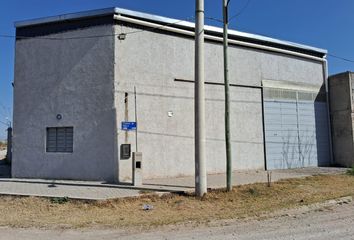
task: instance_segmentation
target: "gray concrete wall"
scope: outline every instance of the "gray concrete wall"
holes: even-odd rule
[[[350,82],[350,75],[349,71],[344,73],[338,74],[330,77],[329,80],[330,106],[332,126],[333,147],[334,159],[337,164],[348,167],[352,167],[354,163],[353,133],[352,103],[351,98],[352,85]]]
[[[17,177],[98,180],[116,181],[118,171],[115,138],[115,115],[113,87],[114,70],[114,42],[113,37],[97,38],[75,39],[67,40],[25,39],[16,41],[14,103],[14,123],[12,176]],[[73,153],[46,153],[46,127],[58,127],[61,126],[74,126],[74,148]],[[73,37],[112,34],[113,30],[112,25],[99,25],[95,26],[48,35],[44,37]],[[56,119],[57,114],[63,115],[61,120]]]
[[[133,89],[137,87],[138,146],[143,155],[143,166],[144,178],[153,178],[194,174],[194,83],[177,81],[176,78],[192,81],[194,77],[194,39],[170,34],[145,31],[127,35],[125,41],[111,37],[63,40],[27,39],[17,41],[16,45],[14,113],[14,149],[12,173],[14,177],[48,178],[115,181],[118,177],[122,181],[131,181],[131,159],[119,161],[119,148],[121,143],[132,143],[132,151],[136,151],[135,132],[121,131],[120,126],[122,121],[134,121],[135,112]],[[264,169],[264,144],[263,140],[261,80],[274,80],[323,85],[323,73],[321,63],[289,56],[252,49],[230,46],[230,84],[250,85],[250,87],[231,87],[231,129],[234,169]],[[209,173],[222,173],[225,169],[224,118],[224,89],[222,85],[206,84],[207,166]],[[46,127],[74,126],[74,153],[45,153]],[[223,83],[222,44],[209,41],[206,45],[206,81],[212,83]],[[49,35],[49,37],[67,37],[101,35],[130,31],[137,29],[123,26],[100,25]],[[56,114],[61,114],[64,118],[57,121]],[[128,96],[125,104],[126,92]]]
[[[133,151],[135,147],[135,132],[126,133],[120,129],[120,122],[126,119],[134,122],[134,106],[133,87],[137,87],[138,125],[138,146],[143,155],[143,166],[144,178],[151,178],[194,174],[194,83],[174,81],[176,79],[194,80],[194,40],[186,37],[145,31],[126,36],[125,40],[116,39],[115,60],[115,84],[116,88],[115,103],[117,110],[118,138],[118,146],[122,143],[131,143]],[[230,46],[230,83],[261,87],[261,81],[266,79],[316,84],[320,87],[323,83],[323,71],[321,63],[300,58],[252,49]],[[262,117],[262,101],[260,88],[231,87],[231,128],[233,156],[233,169],[264,169],[264,151]],[[207,169],[209,173],[219,173],[225,171],[224,117],[224,87],[219,85],[206,85]],[[209,42],[205,45],[205,74],[207,82],[222,83],[223,77],[222,44]],[[131,160],[119,160],[119,172],[121,181],[129,180],[131,176]],[[116,25],[116,33],[133,31],[137,29]],[[124,92],[128,93],[128,105],[125,109]],[[173,116],[169,117],[167,112],[173,112]]]

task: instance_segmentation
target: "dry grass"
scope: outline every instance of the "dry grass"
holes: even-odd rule
[[[59,203],[50,199],[30,197],[12,197],[4,196],[0,197],[0,226],[27,227],[68,228],[91,227],[119,227],[136,226],[143,227],[188,222],[207,222],[213,220],[252,217],[277,210],[318,202],[350,195],[354,196],[354,177],[347,175],[318,176],[286,180],[275,183],[269,188],[264,184],[254,184],[235,187],[233,191],[228,193],[221,190],[216,190],[209,193],[202,199],[197,199],[192,196],[181,196],[173,194],[164,195],[160,197],[155,195],[143,196],[139,198],[121,199],[102,201],[80,201],[70,200]],[[154,206],[154,210],[143,211],[143,204],[150,204]]]

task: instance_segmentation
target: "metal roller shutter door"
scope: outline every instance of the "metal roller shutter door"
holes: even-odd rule
[[[266,149],[267,169],[281,169],[328,165],[330,161],[329,144],[328,125],[326,103],[320,100],[316,100],[317,97],[315,93],[308,93],[293,91],[279,90],[271,89],[269,92],[265,91],[264,104],[265,133]]]

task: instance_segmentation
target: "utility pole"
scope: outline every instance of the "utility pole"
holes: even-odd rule
[[[228,5],[230,0],[223,0],[223,46],[224,68],[224,74],[225,96],[225,132],[226,154],[226,173],[227,191],[232,191],[232,166],[231,149],[230,126],[230,105],[229,88],[228,65],[228,56],[227,52],[228,48]]]
[[[12,161],[12,132],[11,121],[7,130],[7,150],[6,161],[9,163],[13,162]]]
[[[196,21],[195,26],[195,189],[197,197],[202,197],[207,191],[206,173],[205,152],[205,118],[204,75],[204,0],[196,0],[196,4],[195,17]]]
[[[134,85],[134,97],[135,117],[136,127],[135,134],[136,148],[136,152],[138,152],[138,125],[137,120],[138,122],[137,115],[137,105],[136,92],[136,88]]]

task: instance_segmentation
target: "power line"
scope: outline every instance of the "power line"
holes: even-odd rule
[[[245,4],[240,10],[239,12],[229,18],[229,22],[230,21],[239,16],[245,11],[243,10],[247,10],[246,9],[249,5],[251,1],[252,0],[248,0]]]
[[[235,18],[241,15],[246,9],[249,5],[251,1],[252,0],[248,0],[238,13],[237,13],[229,18],[228,20],[229,22],[233,20]],[[207,19],[215,21],[221,23],[223,23],[223,20],[213,17],[204,17]]]
[[[327,52],[327,56],[338,59],[344,61],[352,63],[354,63],[354,60],[343,57],[336,55],[328,53]],[[270,38],[274,38],[272,37],[267,35],[252,31],[255,34],[266,37]],[[208,19],[213,20],[219,22],[224,22],[221,20],[216,18],[210,17],[205,17]]]
[[[1,116],[6,119],[7,117],[4,113],[0,112],[0,116]]]
[[[177,24],[181,22],[190,20],[194,20],[194,17],[188,17],[188,18],[165,24],[155,27],[151,27],[139,30],[132,31],[128,32],[123,32],[114,34],[96,35],[88,36],[68,37],[40,37],[42,36],[37,37],[19,36],[0,34],[0,37],[5,38],[25,39],[33,39],[52,40],[67,40],[84,39],[88,39],[106,37],[111,37],[118,36],[122,34],[128,35],[148,31],[152,31],[162,29],[169,26]]]
[[[331,54],[327,53],[328,56],[330,57],[339,59],[345,61],[352,63],[354,63],[354,60],[353,60],[346,58]]]
[[[148,31],[152,31],[162,29],[169,26],[177,24],[184,21],[194,20],[194,17],[188,17],[188,18],[174,22],[165,24],[157,27],[150,27],[145,29],[137,30],[129,32],[123,32],[114,34],[96,35],[88,36],[68,37],[64,37],[60,38],[56,37],[35,37],[35,39],[52,40],[64,40],[85,39],[98,38],[105,37],[109,37],[118,36],[122,34],[128,35]],[[239,16],[244,12],[249,5],[251,1],[252,0],[248,0],[238,13],[229,18],[229,22],[230,21]],[[21,36],[17,36],[4,34],[0,34],[0,37],[5,38],[27,39],[31,38],[32,40],[34,37]],[[327,53],[327,56],[335,58],[344,61],[352,63],[354,63],[354,60],[353,60],[336,55]],[[205,16],[206,19],[212,20],[221,23],[223,23],[223,21],[217,18]],[[266,35],[258,33],[256,33],[256,34],[268,37],[270,37]],[[1,104],[0,104],[4,110],[9,111]]]
[[[7,126],[8,128],[9,126],[9,124],[0,120],[0,124],[1,123]]]
[[[7,118],[8,117],[12,114],[11,113],[10,108],[5,106],[4,104],[0,102],[0,106],[3,110],[5,112],[1,114],[4,115],[5,118],[5,114],[8,114]]]
[[[207,17],[207,16],[204,18],[211,20],[221,23],[223,23],[223,21],[219,19],[212,17]]]

